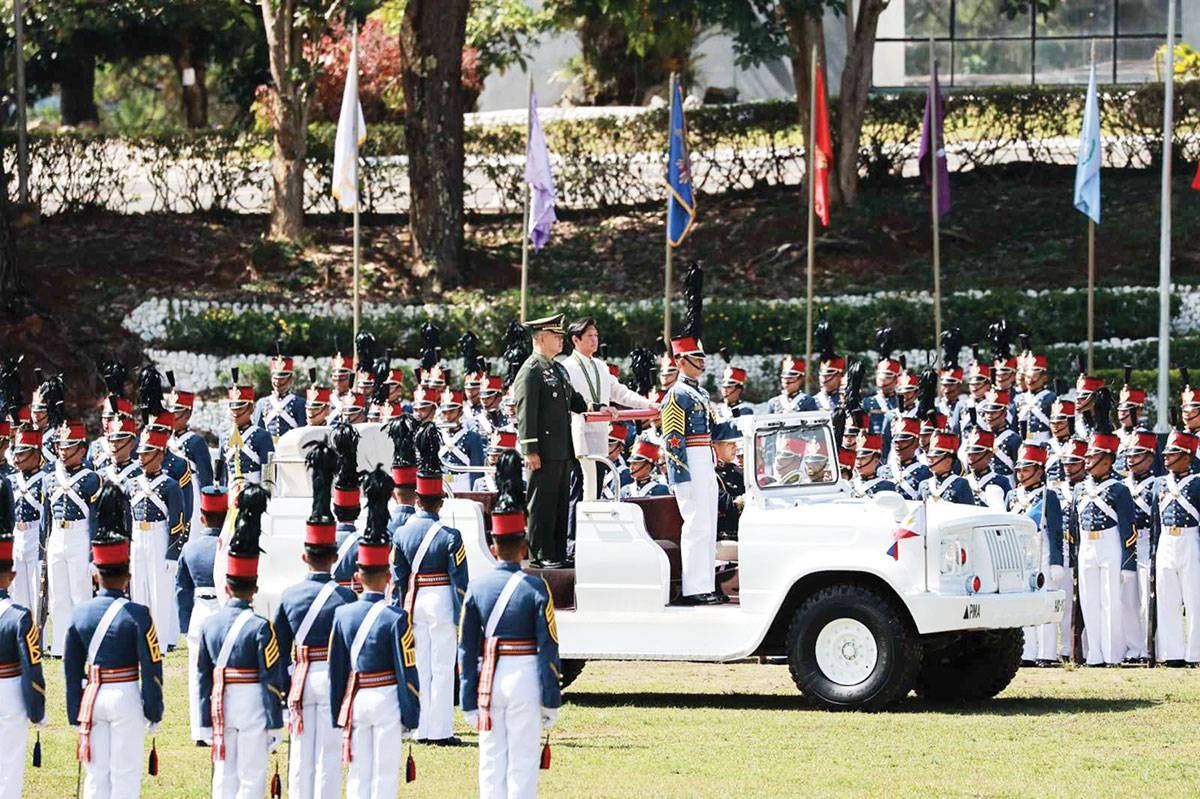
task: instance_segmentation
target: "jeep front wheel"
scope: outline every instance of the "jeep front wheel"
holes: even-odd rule
[[[575,681],[582,672],[587,661],[580,659],[562,659],[561,663],[560,688],[564,690]]]
[[[827,587],[806,598],[794,613],[787,635],[787,647],[791,676],[807,702],[821,708],[833,710],[880,710],[906,695],[912,686],[921,663],[921,643],[892,599],[866,586],[848,584]]]
[[[950,646],[936,652],[927,654],[915,686],[919,696],[934,702],[971,702],[993,698],[1007,687],[1016,675],[1020,665],[1023,643],[1023,631],[1019,629],[1003,629],[965,633]]]

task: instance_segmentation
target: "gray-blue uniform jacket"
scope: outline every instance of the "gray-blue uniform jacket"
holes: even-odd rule
[[[338,522],[336,528],[336,539],[339,555],[333,570],[333,577],[342,586],[350,587],[354,583],[357,569],[357,544],[359,537],[359,532],[353,522]]]
[[[1116,527],[1123,547],[1122,570],[1136,571],[1135,554],[1136,533],[1133,528],[1134,504],[1129,490],[1113,472],[1107,477],[1097,482],[1090,476],[1081,483],[1075,511],[1080,533],[1080,545],[1088,532]],[[1100,507],[1101,502],[1109,507],[1112,513]]]
[[[46,470],[35,469],[29,472],[14,472],[5,477],[13,492],[14,525],[19,529],[28,529],[20,526],[41,523],[47,516]]]
[[[45,684],[41,662],[42,641],[40,631],[30,610],[13,603],[0,617],[0,678],[10,678],[19,676],[27,718],[34,723],[41,722],[45,715]],[[0,600],[10,599],[8,592],[0,588]]]
[[[504,640],[536,640],[538,652],[537,656],[542,708],[557,708],[561,706],[560,678],[561,668],[553,601],[544,579],[526,574],[511,597],[495,630],[495,637]],[[520,570],[520,563],[500,562],[494,570],[477,577],[471,582],[462,611],[459,650],[461,705],[464,712],[477,711],[481,661],[484,651],[484,631],[489,617],[510,577]]]
[[[975,505],[975,499],[969,483],[965,478],[959,475],[949,474],[939,480],[938,476],[932,475],[920,484],[920,498],[938,501],[945,501],[968,505]]]
[[[203,437],[191,430],[187,430],[173,437],[172,445],[181,452],[190,465],[193,479],[201,490],[214,484],[214,472],[211,453]]]
[[[143,716],[148,722],[161,722],[163,712],[162,657],[154,625],[148,607],[130,601],[125,604],[108,629],[92,666],[106,669],[139,668]],[[92,636],[112,601],[125,597],[122,592],[112,589],[101,589],[98,595],[74,608],[67,635],[63,659],[66,689],[68,724],[77,726],[88,669],[87,657]]]
[[[875,434],[887,434],[890,439],[891,422],[898,406],[898,399],[896,395],[886,396],[879,390],[863,399],[861,405],[863,412],[867,414],[867,424],[869,432]]]
[[[273,438],[277,439],[288,431],[306,425],[305,399],[289,391],[285,397],[280,398],[273,393],[258,399],[252,414],[252,424],[267,431]]]
[[[95,472],[81,466],[73,470],[61,470],[57,467],[50,469],[44,479],[45,489],[55,527],[64,522],[87,520],[89,535],[94,532],[96,521],[94,512],[96,500],[104,479]]]
[[[484,464],[486,445],[484,438],[477,432],[461,424],[457,431],[442,430],[442,443],[440,455],[443,464],[458,466],[480,466]],[[469,478],[468,484],[473,483],[481,474],[472,472],[468,474]]]
[[[1049,547],[1049,564],[1063,566],[1063,538],[1064,518],[1058,494],[1044,485],[1031,490],[1020,487],[1013,490],[1008,496],[1008,511],[1027,516],[1045,536]]]
[[[667,474],[670,485],[690,482],[691,475],[688,465],[687,447],[711,447],[711,431],[715,420],[708,395],[702,391],[694,380],[680,376],[667,392],[661,404],[662,437],[666,451]]]
[[[374,604],[386,600],[382,592],[366,591],[359,600],[336,608],[329,644],[330,707],[334,725],[338,727],[338,718],[352,670],[362,674],[391,672],[394,676],[402,726],[410,731],[418,727],[420,711],[418,673],[416,666],[415,641],[408,617],[402,608],[390,605],[380,614],[369,632],[356,664],[350,663],[350,651],[359,628]]]
[[[819,409],[813,397],[799,390],[795,395],[785,396],[782,392],[768,400],[767,413],[771,414],[813,411]],[[676,382],[684,379],[682,374]]]
[[[52,466],[58,462],[58,457],[56,451],[58,428],[51,427],[43,431],[42,446],[42,453],[45,463]]]
[[[193,476],[190,464],[186,459],[167,449],[164,454],[161,470],[171,476],[178,484],[182,493],[182,506],[184,518],[190,526],[194,503],[192,482]],[[176,543],[173,538],[172,545],[168,549],[168,559],[176,560],[183,541]]]
[[[261,687],[267,730],[282,729],[282,709],[286,696],[287,677],[280,654],[280,649],[272,624],[266,619],[256,614],[241,628],[225,668],[255,670]],[[199,678],[199,702],[202,727],[209,728],[213,727],[212,710],[212,694],[215,664],[227,634],[237,617],[251,606],[243,600],[233,597],[225,605],[206,620],[202,632],[197,667]]]
[[[237,472],[237,466],[240,465],[240,473],[251,482],[261,482],[261,472],[265,468],[269,455],[274,452],[274,443],[269,433],[261,427],[251,425],[240,431],[242,442],[241,450],[235,454],[231,447],[231,436],[227,434],[221,437],[217,463],[215,467],[215,482],[230,486]]]
[[[908,500],[918,500],[921,496],[921,484],[933,475],[929,466],[915,457],[907,464],[900,464],[894,459],[888,463],[890,476],[896,487],[896,491]]]
[[[992,466],[997,473],[1007,478],[1012,476],[1015,472],[1015,466],[1021,441],[1020,435],[1010,428],[1006,428],[995,435],[994,454]]]
[[[288,675],[293,661],[293,647],[306,646],[324,648],[328,646],[335,610],[342,605],[353,603],[359,598],[350,588],[339,586],[335,588],[318,613],[304,640],[300,641],[295,640],[304,619],[317,596],[324,586],[333,579],[329,572],[309,572],[303,580],[286,588],[282,594],[275,617],[274,626],[283,662],[283,672]]]
[[[984,497],[984,490],[992,485],[1001,488],[1005,505],[1012,490],[1012,485],[1008,477],[1002,475],[993,469],[989,470],[981,475],[977,475],[973,472],[969,472],[965,477],[972,493],[973,503],[981,507],[987,507]]]
[[[443,526],[434,537],[422,558],[418,574],[448,574],[453,595],[454,621],[457,626],[461,613],[461,607],[469,582],[465,547],[460,532],[455,528]],[[398,530],[393,539],[393,573],[399,604],[405,603],[409,578],[412,572],[412,562],[425,535],[438,519],[437,515],[420,509]]]
[[[1156,539],[1154,529],[1159,518],[1158,505],[1158,491],[1159,479],[1151,469],[1139,476],[1130,474],[1124,478],[1125,485],[1129,488],[1134,508],[1133,526],[1139,537],[1144,533],[1147,544],[1152,546]],[[1144,555],[1148,560],[1151,550],[1150,546],[1145,546]]]
[[[387,529],[394,542],[396,532],[402,527],[407,520],[415,514],[416,510],[415,505],[399,504],[391,511]]]
[[[125,489],[130,498],[134,532],[136,536],[140,525],[165,522],[168,530],[168,552],[174,549],[175,559],[188,536],[190,517],[185,514],[182,487],[164,470],[153,476],[143,474],[129,481]]]
[[[1186,475],[1183,479],[1177,479],[1171,472],[1159,478],[1157,489],[1158,502],[1157,506],[1160,519],[1152,545],[1157,548],[1159,536],[1177,534],[1180,528],[1197,527],[1200,523],[1197,511],[1200,511],[1200,478],[1194,473]]]
[[[1051,409],[1056,397],[1053,391],[1044,388],[1035,393],[1027,391],[1017,394],[1018,420],[1027,424],[1028,434],[1035,440],[1041,440],[1051,435],[1049,424]]]
[[[199,535],[192,537],[182,548],[178,562],[178,570],[176,580],[176,593],[179,616],[179,629],[185,632],[189,629],[191,615],[194,609],[196,589],[210,588],[215,593],[214,566],[219,544],[220,528],[203,528]]]
[[[131,459],[124,464],[117,464],[110,459],[95,468],[98,474],[102,475],[106,480],[112,483],[128,494],[128,482],[144,472],[139,461]]]
[[[873,496],[878,493],[886,491],[897,492],[897,487],[891,480],[881,477],[877,477],[867,480],[863,480],[855,475],[851,484],[854,491],[857,495],[865,497]]]

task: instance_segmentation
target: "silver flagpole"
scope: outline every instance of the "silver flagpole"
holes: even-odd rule
[[[936,62],[935,40],[932,34],[929,39],[930,53],[930,120],[931,198],[934,310],[935,336],[934,345],[937,367],[942,368],[941,336],[942,326],[941,300],[939,191],[939,148],[944,147],[944,143],[938,140],[938,95],[935,90]]]
[[[1095,223],[1089,213],[1087,222],[1088,278],[1087,313],[1087,368],[1089,376],[1094,373],[1094,309],[1095,287]],[[1095,51],[1095,43],[1094,38],[1091,44],[1091,64],[1094,71],[1096,58]],[[1102,159],[1102,148],[1098,146],[1097,157]],[[1097,139],[1099,144],[1100,131],[1097,131]],[[1099,100],[1097,96],[1097,105]]]
[[[663,327],[664,346],[669,353],[671,346],[671,308],[673,253],[670,224],[671,191],[668,187],[667,198],[667,210],[665,230],[665,265],[663,307],[664,318]],[[668,105],[669,111],[668,144],[668,159],[667,168],[669,177],[671,136],[673,136],[673,112],[677,81],[676,73],[672,72],[670,76]]]
[[[524,204],[522,238],[522,249],[520,303],[520,321],[523,325],[526,319],[529,252],[529,228],[530,214],[531,188],[527,176],[524,182]],[[527,128],[526,132],[527,156],[526,166],[528,166],[532,121],[533,76],[530,70],[528,77],[527,108]]]
[[[1164,95],[1160,237],[1159,289],[1158,374],[1157,389],[1158,397],[1157,432],[1162,433],[1168,432],[1169,386],[1170,288],[1171,276],[1171,186],[1172,162],[1174,57],[1176,0],[1168,0],[1168,20],[1166,73],[1164,79]]]
[[[809,382],[812,370],[814,276],[815,266],[815,162],[816,138],[815,134],[816,92],[817,46],[813,45],[810,66],[810,92],[808,144],[808,208],[807,231],[806,308],[806,355],[805,366],[806,370],[805,391],[809,390]]]
[[[359,178],[358,139],[359,137],[357,107],[353,113],[352,134],[355,151],[355,200],[353,212],[353,335],[356,343],[360,327],[360,198],[361,182]],[[357,91],[357,57],[358,53],[357,34],[357,21],[355,20],[352,27],[352,46],[356,73],[354,77]],[[358,101],[356,90],[355,102]],[[356,363],[356,368],[363,366]],[[374,366],[368,364],[367,368]]]

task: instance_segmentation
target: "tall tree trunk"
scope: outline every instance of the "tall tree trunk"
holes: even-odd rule
[[[0,311],[10,316],[18,306],[20,287],[16,248],[17,240],[12,229],[11,218],[11,206],[8,196],[8,177],[5,170],[0,169]]]
[[[189,30],[181,33],[171,46],[171,56],[180,80],[181,92],[181,108],[187,127],[193,129],[207,128],[208,123],[208,98],[206,82],[207,70],[207,44],[204,40],[204,32]]]
[[[273,183],[269,233],[272,238],[298,241],[303,229],[307,110],[306,92],[295,73],[302,57],[302,32],[296,25],[296,0],[260,0],[266,30],[271,78],[270,105],[273,130],[273,149],[270,169]]]
[[[852,38],[847,44],[846,63],[842,74],[837,128],[840,146],[836,155],[838,185],[844,202],[851,205],[856,202],[859,185],[859,144],[872,80],[875,39],[880,15],[887,8],[889,0],[858,0],[858,10]]]
[[[83,49],[72,52],[72,57],[66,59],[59,65],[58,76],[60,84],[60,108],[61,118],[64,125],[77,126],[87,124],[99,124],[98,111],[94,98],[96,58],[94,53]]]
[[[408,0],[400,30],[401,69],[406,110],[405,135],[411,193],[410,218],[415,276],[427,279],[433,292],[458,283],[464,250],[463,168],[464,164],[463,139],[464,131],[461,82],[461,62],[469,0]]]

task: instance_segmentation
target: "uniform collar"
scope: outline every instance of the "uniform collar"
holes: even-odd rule
[[[428,511],[424,509],[419,510],[415,511],[415,517],[423,519],[438,520],[439,518],[438,514]]]
[[[221,528],[210,528],[206,527],[202,529],[202,535],[211,537],[215,537],[219,536],[221,532]]]
[[[319,583],[325,583],[332,579],[330,572],[326,571],[317,572],[311,571],[304,577],[308,581]]]
[[[336,532],[353,532],[356,528],[354,522],[337,522]]]
[[[407,504],[401,503],[396,506],[397,511],[401,511],[406,510],[410,512],[415,512],[415,505],[411,504]]]
[[[519,563],[508,561],[500,561],[495,568],[498,570],[514,573],[521,571],[521,564]]]
[[[681,374],[678,376],[677,381],[693,388],[698,388],[698,379]]]
[[[373,603],[382,600],[384,597],[384,592],[364,591],[360,597],[360,601],[363,602]]]
[[[125,592],[116,589],[101,588],[98,595],[111,598],[125,598]]]
[[[230,597],[226,603],[227,607],[231,607],[243,610],[250,608],[250,603],[238,597]]]

